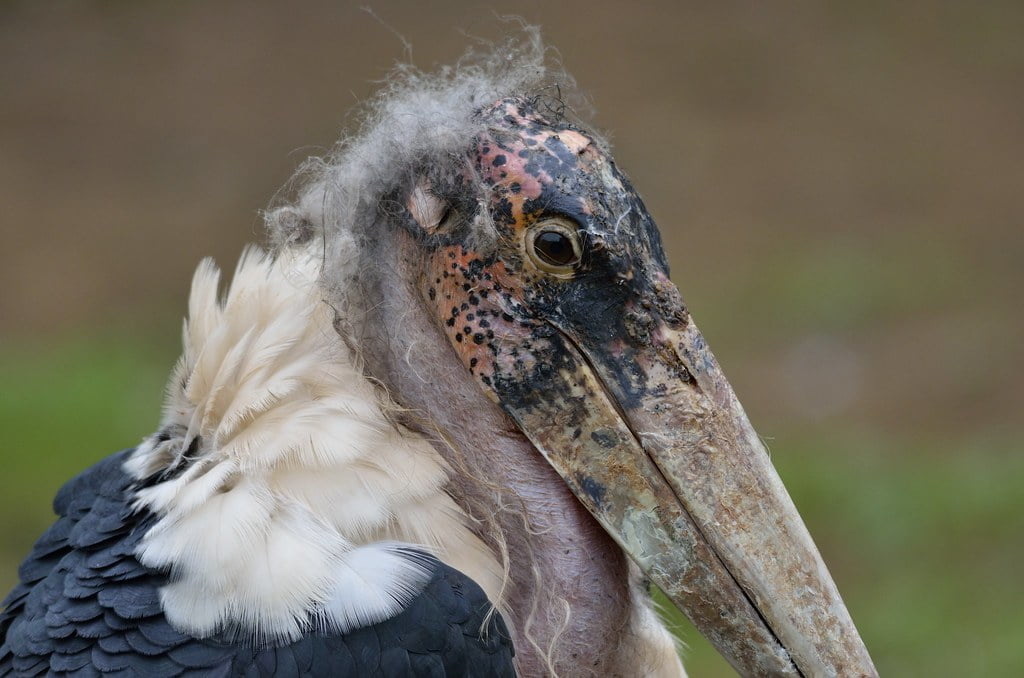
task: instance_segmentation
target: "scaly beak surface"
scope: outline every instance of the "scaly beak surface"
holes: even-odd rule
[[[503,402],[507,411],[602,525],[642,569],[692,621],[741,675],[877,676],[866,649],[815,546],[767,454],[698,329],[680,306],[674,320],[649,323],[645,338],[607,336],[596,346],[592,335],[583,340],[562,330],[564,354],[544,383],[534,386],[551,395],[543,402]]]

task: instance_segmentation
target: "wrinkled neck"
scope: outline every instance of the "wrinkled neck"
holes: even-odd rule
[[[515,637],[519,670],[522,675],[606,673],[629,619],[628,565],[623,553],[579,503],[559,477],[499,407],[487,398],[459,361],[422,302],[413,281],[362,278],[358,292],[362,315],[354,341],[360,348],[368,374],[382,383],[397,402],[411,411],[403,423],[428,435],[454,471],[449,490],[454,499],[476,522],[477,533],[510,565],[502,602]],[[399,265],[400,257],[416,255],[396,248],[375,253],[377,271],[402,272],[411,267]],[[578,658],[586,656],[591,666],[580,667]]]

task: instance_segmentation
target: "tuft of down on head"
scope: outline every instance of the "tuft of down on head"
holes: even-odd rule
[[[500,566],[466,524],[468,519],[444,490],[450,472],[429,441],[394,423],[389,411],[396,407],[363,375],[332,327],[331,314],[316,286],[320,258],[298,250],[273,258],[251,248],[242,256],[227,295],[218,298],[219,270],[207,259],[195,274],[183,336],[184,352],[170,380],[161,429],[137,448],[125,467],[139,482],[133,505],[158,517],[135,554],[144,565],[170,572],[170,583],[161,590],[161,601],[170,623],[200,638],[225,630],[259,642],[294,639],[311,628],[341,632],[388,618],[400,612],[431,576],[418,559],[410,557],[410,545],[434,553],[473,578],[496,601],[500,587]]]
[[[265,214],[271,244],[280,250],[315,240],[322,248],[325,262],[320,283],[342,322],[359,315],[358,300],[351,297],[363,263],[358,256],[367,241],[378,238],[385,220],[398,218],[403,209],[401,196],[410,194],[424,174],[435,177],[467,176],[476,182],[482,201],[487,186],[469,165],[469,152],[477,138],[490,128],[481,111],[510,96],[527,98],[552,121],[576,119],[576,111],[588,108],[570,76],[553,61],[536,28],[524,27],[521,35],[484,50],[471,50],[455,65],[429,74],[407,65],[398,66],[375,97],[365,104],[357,133],[342,138],[329,156],[308,160],[293,179],[295,198],[292,204],[281,205]],[[498,237],[487,209],[479,209],[469,225],[468,245],[486,244]]]

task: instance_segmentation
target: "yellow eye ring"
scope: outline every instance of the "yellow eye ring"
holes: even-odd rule
[[[568,220],[555,218],[542,220],[528,230],[526,238],[526,251],[532,263],[541,270],[559,277],[568,277],[573,274],[575,265],[579,263],[582,255],[582,249],[576,225]]]

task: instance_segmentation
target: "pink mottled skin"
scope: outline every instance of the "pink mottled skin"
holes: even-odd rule
[[[515,360],[508,352],[498,358],[484,345],[454,341],[454,328],[445,324],[454,306],[459,308],[469,294],[453,277],[442,277],[454,258],[440,250],[426,259],[407,234],[380,265],[402,270],[398,262],[422,260],[421,277],[411,285],[389,285],[381,307],[411,309],[425,305],[439,314],[407,313],[405,321],[380,329],[393,345],[417,347],[399,357],[386,351],[366,353],[367,366],[413,413],[405,423],[434,439],[443,430],[445,442],[438,442],[437,449],[459,473],[452,475],[451,494],[465,511],[478,520],[484,541],[493,539],[492,519],[516,560],[531,564],[514,570],[505,595],[516,648],[517,671],[524,676],[549,675],[551,666],[562,675],[622,676],[631,674],[631,668],[619,665],[620,648],[634,641],[630,629],[630,575],[626,556],[575,497],[567,486],[495,401],[488,389],[481,390],[480,379],[494,372],[495,360]],[[513,344],[530,330],[503,320],[494,327],[496,345]],[[485,308],[493,313],[515,298],[509,294],[502,303],[489,292]],[[491,270],[492,277],[512,282],[500,264]],[[452,345],[461,362],[475,372],[453,364]],[[449,290],[454,299],[445,299],[438,289]],[[430,282],[435,286],[435,300],[429,299]],[[470,254],[462,251],[458,258],[468,263]],[[552,648],[548,643],[557,636],[561,641]]]

